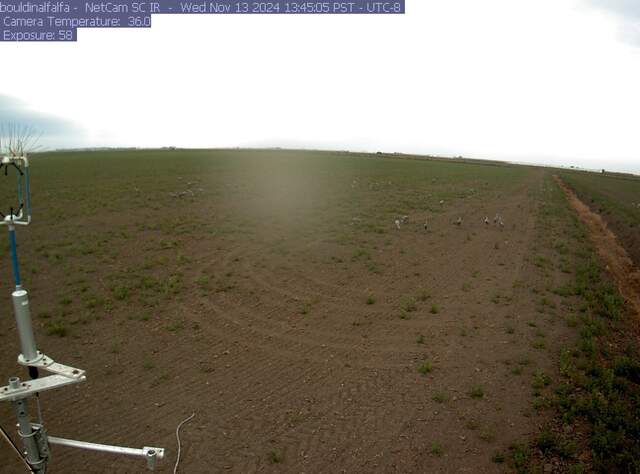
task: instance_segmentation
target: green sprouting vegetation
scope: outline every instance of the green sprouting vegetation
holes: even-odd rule
[[[629,225],[640,226],[640,177],[620,176],[582,172],[565,172],[561,174],[562,179],[576,191],[581,199],[598,211],[604,214],[612,214]]]

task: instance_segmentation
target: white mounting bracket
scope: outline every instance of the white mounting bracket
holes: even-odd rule
[[[52,375],[33,380],[23,381],[16,377],[10,378],[10,384],[6,386],[0,387],[0,402],[5,401],[16,401],[28,398],[38,393],[64,386],[81,382],[86,380],[85,376],[78,378],[71,378],[61,375]]]
[[[82,382],[86,380],[85,371],[83,370],[57,363],[44,354],[38,351],[38,356],[35,361],[26,361],[22,354],[18,358],[18,363],[24,366],[39,368],[55,374],[27,381],[22,381],[18,378],[14,377],[9,380],[9,385],[0,387],[0,401],[15,401],[27,398],[37,393],[76,383]]]
[[[35,360],[27,361],[21,353],[18,357],[18,363],[23,366],[32,367],[45,370],[54,374],[61,375],[73,379],[80,379],[85,375],[85,371],[83,370],[57,363],[51,358],[37,350],[37,357]]]

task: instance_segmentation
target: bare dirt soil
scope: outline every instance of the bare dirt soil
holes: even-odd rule
[[[195,411],[195,418],[183,427],[181,473],[233,472],[366,473],[510,472],[511,466],[492,461],[494,454],[537,434],[545,417],[532,410],[531,378],[535,369],[554,375],[558,348],[575,337],[575,330],[563,323],[565,309],[556,306],[552,293],[541,299],[548,285],[562,285],[569,277],[551,262],[555,255],[540,239],[551,231],[538,220],[545,185],[545,171],[532,169],[497,190],[490,186],[464,195],[470,184],[453,184],[441,206],[438,193],[429,196],[433,211],[418,212],[402,202],[410,195],[422,200],[435,180],[397,194],[390,191],[373,194],[377,187],[395,185],[368,177],[365,164],[348,171],[331,169],[320,176],[337,187],[325,191],[315,184],[319,174],[287,180],[277,176],[243,176],[233,161],[217,185],[222,194],[206,194],[211,187],[201,181],[193,197],[168,197],[167,189],[183,190],[189,178],[185,170],[161,191],[152,191],[156,177],[134,183],[118,181],[101,168],[103,186],[87,190],[80,206],[104,192],[149,197],[140,211],[126,212],[106,199],[88,214],[67,209],[75,221],[39,227],[19,233],[24,269],[38,267],[28,281],[40,347],[55,359],[88,370],[87,383],[43,395],[43,414],[51,435],[105,443],[168,448],[164,472],[172,471],[176,448],[174,432],[178,423]],[[54,447],[49,473],[128,473],[145,471],[139,461]],[[8,297],[1,297],[0,341],[2,348],[1,374],[21,373],[15,364],[17,341]],[[47,199],[41,183],[39,209],[68,198],[63,178],[52,172],[46,179],[59,187]],[[361,214],[340,205],[318,206],[331,200],[336,189],[364,203]],[[22,472],[12,453],[0,443],[1,472]],[[13,427],[10,406],[0,406],[3,427]],[[1,259],[5,292],[10,292],[7,254]],[[409,221],[397,231],[391,216],[408,213]],[[83,243],[72,254],[64,252],[65,238]],[[191,216],[193,220],[174,225],[164,204],[171,206],[172,217]],[[493,224],[495,213],[500,212],[505,226]],[[59,321],[65,331],[54,331],[50,321]],[[400,159],[388,166],[407,167]],[[140,284],[125,286],[135,275]]]
[[[640,317],[640,271],[635,265],[616,235],[608,228],[607,224],[599,214],[591,210],[559,177],[555,176],[556,180],[565,193],[569,202],[587,228],[589,236],[601,259],[606,265],[607,270],[614,278],[621,294],[625,299],[630,307],[635,311],[636,315]]]

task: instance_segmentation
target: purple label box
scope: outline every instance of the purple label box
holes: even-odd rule
[[[241,1],[231,0],[206,1],[196,0],[192,1],[164,0],[142,2],[134,1],[84,1],[72,0],[50,1],[30,1],[0,0],[0,41],[76,41],[78,28],[151,28],[152,14],[299,14],[341,15],[348,14],[383,15],[405,14],[405,0],[383,1],[354,0],[350,1],[294,1],[290,0],[262,1]]]

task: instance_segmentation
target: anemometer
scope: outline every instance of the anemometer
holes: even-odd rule
[[[12,294],[12,299],[17,330],[19,335],[21,352],[18,356],[18,364],[27,367],[30,379],[26,381],[16,377],[11,377],[6,386],[0,387],[0,402],[4,401],[12,403],[17,420],[17,431],[25,450],[19,454],[32,473],[44,474],[50,457],[50,445],[58,445],[144,458],[151,471],[164,456],[164,448],[146,447],[138,449],[79,441],[50,436],[45,429],[40,412],[39,393],[86,381],[85,371],[56,362],[37,348],[33,331],[29,305],[28,293],[22,286],[16,246],[16,226],[28,226],[31,222],[29,163],[26,153],[20,149],[0,158],[0,178],[10,178],[13,173],[17,175],[18,202],[8,208],[0,209],[0,226],[8,227],[10,249],[15,288]],[[31,398],[36,400],[39,418],[37,423],[31,422],[28,412],[28,402]],[[40,377],[39,370],[47,372],[46,376]]]

